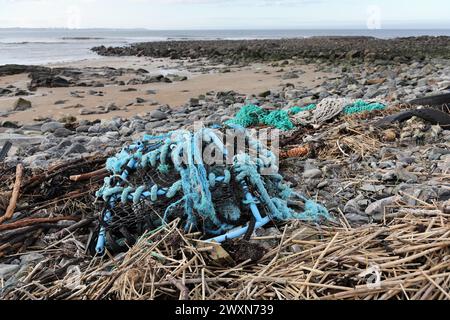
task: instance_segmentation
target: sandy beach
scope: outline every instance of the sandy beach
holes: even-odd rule
[[[148,112],[155,109],[159,105],[168,105],[172,108],[176,108],[188,102],[190,98],[199,96],[211,91],[234,91],[249,95],[257,95],[265,91],[281,88],[288,83],[307,87],[312,89],[320,85],[331,74],[315,70],[315,66],[291,64],[280,72],[280,68],[261,63],[243,67],[235,67],[229,68],[230,72],[220,72],[225,66],[214,65],[209,72],[190,71],[189,67],[192,63],[183,64],[179,61],[167,59],[156,59],[129,57],[106,57],[98,59],[68,63],[61,63],[47,66],[52,67],[81,68],[103,68],[101,67],[144,69],[151,75],[173,73],[180,75],[187,76],[188,80],[171,83],[158,83],[120,86],[108,85],[98,88],[90,88],[73,86],[69,88],[40,88],[31,95],[25,98],[33,104],[31,109],[7,115],[4,119],[26,123],[33,123],[35,119],[48,117],[58,119],[68,115],[75,116],[79,119],[93,120],[99,118],[107,120],[117,116],[127,117]],[[20,89],[26,90],[29,82],[28,74],[0,77],[0,87],[6,87],[10,85]],[[99,106],[106,106],[114,102],[119,109],[100,115],[80,115],[80,109],[94,109]],[[0,97],[0,112],[10,111],[17,97]],[[282,80],[281,75],[286,72],[299,70],[303,73],[301,79]],[[117,80],[130,81],[131,75],[126,74]],[[101,92],[101,96],[89,93],[90,90]],[[154,94],[148,94],[147,90],[154,90]],[[139,98],[146,102],[135,102]],[[58,101],[65,101],[61,104],[54,104]],[[71,92],[78,93],[75,97]],[[204,67],[212,67],[205,64]],[[93,78],[92,80],[102,80]]]

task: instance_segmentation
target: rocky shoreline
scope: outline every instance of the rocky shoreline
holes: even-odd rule
[[[257,61],[265,61],[289,59],[304,59],[308,62],[320,60],[336,61],[349,60],[356,62],[380,60],[398,62],[406,62],[420,60],[427,58],[450,58],[450,37],[425,37],[414,37],[390,39],[386,40],[369,37],[315,37],[303,39],[257,40],[225,40],[203,41],[172,41],[139,43],[124,47],[94,47],[92,51],[105,56],[136,56],[167,57],[173,59],[194,59],[205,58],[212,62],[232,65],[249,63]]]

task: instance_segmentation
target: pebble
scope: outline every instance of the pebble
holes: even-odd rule
[[[17,99],[13,105],[12,111],[24,111],[28,109],[32,108],[32,106],[31,102],[25,99],[21,98]]]
[[[88,132],[90,127],[92,126],[86,125],[81,125],[77,127],[76,130],[77,133]]]
[[[35,252],[31,252],[33,253],[26,254],[21,256],[20,259],[22,265],[25,264],[33,263],[41,261],[46,258],[42,254]]]
[[[75,154],[79,154],[87,152],[87,149],[81,144],[77,143],[75,144],[74,144],[69,148],[67,150],[64,154],[65,156]]]
[[[167,114],[161,111],[157,110],[154,110],[150,112],[150,116],[155,119],[162,120],[166,119],[168,118]]]
[[[56,131],[57,129],[65,127],[64,126],[62,123],[58,122],[54,121],[56,122],[49,122],[45,123],[41,126],[41,130],[43,133],[52,132],[52,133]]]
[[[369,204],[365,210],[365,213],[370,216],[374,216],[376,214],[380,214],[384,213],[384,209],[388,206],[392,205],[397,201],[401,199],[401,197],[397,195],[378,200]]]
[[[303,177],[306,178],[312,179],[315,178],[320,178],[322,175],[322,171],[319,169],[310,169],[303,172]]]
[[[63,127],[61,128],[57,128],[54,132],[54,136],[57,137],[66,137],[75,133]]]
[[[0,279],[4,279],[5,280],[7,279],[14,274],[19,270],[20,266],[15,264],[0,264]]]

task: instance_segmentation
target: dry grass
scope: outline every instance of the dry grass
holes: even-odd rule
[[[9,297],[32,299],[64,298],[70,299],[287,299],[450,299],[450,232],[449,215],[429,206],[423,209],[400,209],[387,225],[370,225],[351,229],[344,220],[339,227],[318,227],[298,222],[286,224],[281,236],[273,236],[279,243],[258,262],[245,261],[239,264],[218,266],[208,258],[208,251],[199,246],[193,235],[184,235],[177,227],[177,221],[144,236],[128,252],[110,259],[95,259],[82,270],[75,270],[61,279],[48,283],[30,277],[28,284],[11,291]],[[254,242],[267,241],[271,237],[254,238]],[[381,282],[370,285],[379,274]],[[362,274],[369,270],[368,278]]]

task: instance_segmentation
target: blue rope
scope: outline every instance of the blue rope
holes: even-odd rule
[[[121,175],[119,181],[112,186],[112,176],[104,179],[104,184],[96,193],[97,197],[102,197],[112,209],[119,200],[124,204],[128,202],[138,203],[145,197],[155,204],[161,196],[171,199],[178,195],[182,197],[169,205],[164,212],[163,223],[167,221],[176,207],[182,204],[185,220],[185,230],[199,227],[199,217],[207,233],[219,236],[209,240],[219,242],[242,235],[247,226],[238,228],[230,222],[236,222],[241,220],[241,211],[238,205],[229,200],[216,207],[212,199],[212,191],[220,184],[229,185],[233,178],[238,182],[244,195],[243,203],[248,206],[256,221],[256,226],[261,227],[273,219],[279,220],[300,219],[310,221],[318,221],[322,218],[331,219],[326,209],[315,202],[295,193],[283,182],[283,178],[278,174],[262,176],[259,172],[264,168],[272,167],[276,169],[276,156],[255,139],[242,127],[234,126],[234,128],[241,131],[249,145],[258,151],[258,157],[247,154],[234,155],[232,165],[207,169],[203,161],[202,151],[204,147],[212,145],[225,155],[228,155],[225,146],[213,130],[204,128],[192,133],[181,130],[157,137],[145,135],[143,140],[124,148],[115,156],[107,159],[107,168],[114,176]],[[179,173],[180,179],[167,188],[160,188],[155,184],[151,185],[131,186],[127,181],[129,169],[145,169],[150,167],[166,174]],[[288,207],[287,200],[295,196],[305,202],[305,212],[298,213]],[[102,225],[96,248],[99,253],[103,252],[105,243],[106,229]],[[107,209],[103,218],[105,226],[112,222],[112,213]],[[215,210],[219,210],[229,223],[222,222]],[[248,183],[258,194],[257,198],[250,193]],[[269,215],[263,217],[259,211],[263,206]]]

